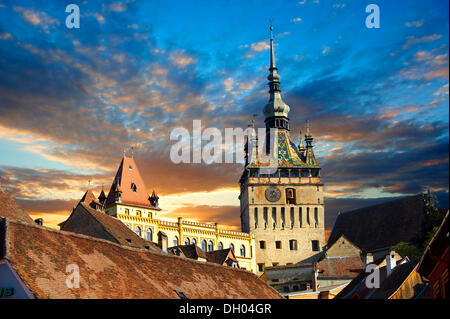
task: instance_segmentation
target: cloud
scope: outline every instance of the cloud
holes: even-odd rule
[[[419,19],[421,20],[406,22],[405,25],[410,28],[411,27],[415,27],[417,28],[422,26],[424,22],[424,19]]]
[[[170,59],[174,65],[175,65],[180,68],[184,68],[189,65],[195,62],[195,59],[187,55],[186,54],[183,50],[180,50],[175,52],[171,55]]]
[[[418,44],[427,42],[431,42],[439,39],[443,36],[439,34],[433,34],[431,35],[425,36],[418,38],[414,36],[408,36],[406,41],[402,48],[405,50],[409,48],[410,46]]]
[[[299,23],[303,20],[299,17],[292,19],[291,21],[295,23]]]
[[[13,37],[10,33],[4,32],[0,32],[0,40],[12,40],[13,38]]]
[[[43,11],[28,9],[21,7],[17,6],[13,6],[13,11],[20,13],[22,18],[27,22],[35,26],[39,26],[41,28],[47,33],[51,32],[49,29],[60,24],[59,21],[53,18]]]

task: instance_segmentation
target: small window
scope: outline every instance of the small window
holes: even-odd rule
[[[296,203],[295,196],[295,189],[293,188],[290,188],[286,189],[286,204],[294,204]]]
[[[141,232],[142,234],[141,229],[138,225],[135,229],[135,233],[139,236],[141,236]]]
[[[245,247],[243,244],[240,248],[240,255],[241,257],[245,257]]]
[[[210,241],[208,243],[208,251],[213,251],[213,243],[214,242]]]
[[[206,252],[207,250],[207,244],[206,240],[203,240],[202,243],[202,250]]]
[[[196,244],[196,239],[194,238],[192,238],[191,242],[192,244]]]
[[[133,182],[131,185],[131,190],[132,188],[133,192],[136,192],[137,191],[137,187],[135,183]]]
[[[132,166],[130,164],[129,166],[129,170],[132,170]]]
[[[258,264],[258,270],[259,272],[263,272],[264,270],[264,264]]]
[[[234,245],[231,243],[229,247],[234,253]]]
[[[185,242],[184,243],[185,245],[189,245],[190,243],[190,242],[189,238],[185,238]]]
[[[137,216],[140,217],[142,216],[141,211],[137,210],[136,213]]]
[[[125,215],[129,215],[129,209],[125,209]]]
[[[178,238],[176,235],[173,240],[173,244],[174,246],[178,246],[178,241],[179,243]]]
[[[297,250],[297,240],[290,240],[289,242],[289,246],[290,250]]]
[[[151,240],[153,240],[152,235],[152,229],[150,228],[148,228],[146,232],[147,233],[146,237],[147,235],[147,240],[153,241]]]
[[[281,241],[276,241],[275,244],[275,248],[277,249],[281,249],[282,248]]]
[[[220,242],[218,244],[218,250],[223,250],[223,244],[224,243]]]
[[[319,241],[315,240],[313,240],[312,243],[312,251],[319,251]]]
[[[265,241],[260,241],[259,244],[260,249],[265,249],[266,247]]]

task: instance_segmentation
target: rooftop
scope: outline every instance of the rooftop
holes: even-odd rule
[[[153,252],[137,248],[127,247],[104,240],[64,231],[59,231],[36,225],[32,225],[3,218],[0,221],[0,260],[6,259],[36,298],[179,298],[175,290],[181,291],[189,298],[282,298],[279,294],[252,273],[247,271]],[[77,264],[80,270],[80,288],[70,289],[66,286],[66,267],[70,264]]]

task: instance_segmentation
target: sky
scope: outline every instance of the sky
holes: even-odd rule
[[[239,180],[243,164],[173,164],[169,156],[171,146],[170,131],[178,126],[192,131],[192,120],[201,120],[203,127],[245,128],[253,118],[257,126],[263,127],[263,108],[268,98],[269,20],[273,19],[275,52],[283,99],[290,107],[291,136],[297,144],[306,120],[310,121],[316,155],[325,187],[326,227],[331,228],[337,213],[424,191],[428,186],[437,195],[440,207],[448,207],[449,143],[449,74],[449,30],[448,1],[378,0],[224,1],[138,1],[0,1],[0,186],[11,192],[22,207],[35,218],[43,217],[45,225],[54,226],[64,220],[89,186],[97,195],[103,186],[108,191],[124,151],[134,150],[134,156],[149,192],[157,190],[164,216],[175,218],[179,216],[204,222],[218,222],[239,230]],[[80,8],[80,28],[67,29],[65,8],[72,2]],[[380,7],[380,28],[367,28],[365,7],[372,2]]]

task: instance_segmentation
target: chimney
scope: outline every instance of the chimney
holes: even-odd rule
[[[313,291],[318,291],[318,273],[319,269],[318,268],[318,264],[316,263],[314,263],[313,270],[313,280],[312,285]]]
[[[387,276],[389,276],[392,272],[396,266],[396,258],[395,253],[396,252],[392,251],[386,256],[386,266]]]
[[[364,269],[370,264],[374,261],[372,253],[367,252],[363,257]]]

